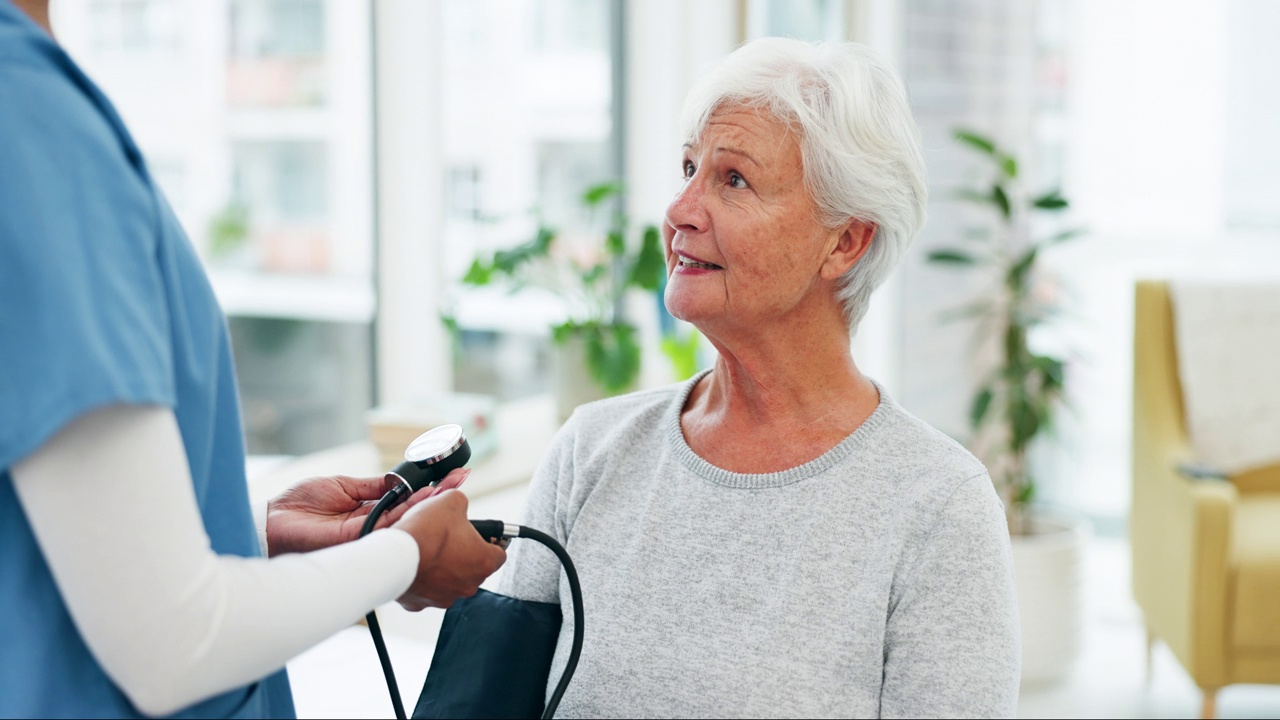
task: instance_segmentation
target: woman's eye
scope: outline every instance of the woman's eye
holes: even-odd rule
[[[729,174],[729,183],[732,188],[737,189],[744,189],[748,188],[748,184],[742,176],[735,172]]]
[[[695,170],[692,162],[686,161],[683,165],[682,171],[682,175],[684,179],[689,180],[693,175]]]

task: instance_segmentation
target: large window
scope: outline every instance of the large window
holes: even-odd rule
[[[1240,232],[1277,234],[1280,230],[1280,115],[1280,88],[1275,79],[1276,68],[1280,67],[1280,46],[1275,41],[1275,34],[1280,25],[1280,3],[1257,0],[1231,0],[1226,11],[1226,24],[1229,40],[1227,44],[1227,80],[1224,183],[1224,210],[1228,227]]]
[[[179,35],[179,19],[175,0],[93,0],[87,8],[92,21],[91,45],[96,52],[154,54],[158,52],[173,52],[177,50]]]
[[[64,0],[53,5],[58,38],[116,103],[203,259],[230,323],[235,344],[249,448],[254,453],[301,453],[359,438],[374,389],[375,251],[374,115],[371,0]],[[432,135],[431,154],[419,165],[440,184],[424,183],[422,203],[443,208],[438,218],[417,218],[410,234],[393,241],[425,243],[444,280],[395,298],[425,323],[439,322],[425,293],[440,294],[458,321],[453,388],[514,398],[545,389],[551,327],[566,311],[555,296],[462,287],[459,282],[475,254],[512,246],[533,237],[541,223],[570,229],[581,217],[578,198],[589,185],[621,177],[619,136],[614,127],[615,72],[621,51],[612,31],[619,0],[443,0],[429,10],[439,21],[439,41],[414,60],[418,74],[438,60],[426,90],[439,108],[412,120]],[[387,12],[426,11],[399,6]]]
[[[850,27],[848,16],[849,0],[746,0],[746,29],[748,38],[771,36],[787,37],[812,41],[838,41],[847,39]]]
[[[326,104],[325,6],[322,0],[235,0],[230,5],[229,54],[227,69],[228,103],[233,107],[320,107]]]
[[[510,399],[546,389],[550,325],[565,318],[559,297],[530,290],[511,296],[505,289],[464,287],[458,283],[477,254],[511,246],[533,239],[541,223],[563,229],[585,221],[579,197],[590,185],[619,178],[613,116],[613,68],[619,53],[610,35],[611,0],[542,0],[514,3],[491,0],[444,0],[442,116],[446,195],[443,258],[451,286],[445,307],[460,323],[454,369],[455,389],[491,393]]]
[[[1076,357],[1072,374],[1075,409],[1064,417],[1064,443],[1047,490],[1055,500],[1083,510],[1119,531],[1127,514],[1131,489],[1132,306],[1136,279],[1253,274],[1280,266],[1280,211],[1274,195],[1280,191],[1280,127],[1273,118],[1280,105],[1280,88],[1272,77],[1278,54],[1272,37],[1280,20],[1279,5],[1262,0],[1204,3],[1197,0],[1167,0],[1156,14],[1146,2],[1116,0],[1105,3],[1067,3],[1057,22],[1073,48],[1066,61],[1069,124],[1063,133],[1066,188],[1090,234],[1061,248],[1052,259],[1072,293],[1066,325]]]
[[[374,315],[369,3],[365,0],[62,0],[51,5],[58,39],[116,104],[204,261],[229,321],[236,353],[249,449],[255,453],[303,453],[363,436],[363,413],[372,399],[371,325]]]

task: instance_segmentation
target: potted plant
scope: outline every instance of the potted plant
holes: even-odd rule
[[[218,265],[246,269],[253,265],[254,260],[251,256],[249,240],[250,236],[251,220],[248,208],[240,202],[231,200],[210,218],[208,229],[208,253],[211,260]]]
[[[513,291],[529,286],[539,286],[564,298],[568,318],[550,328],[556,350],[554,387],[560,419],[565,419],[579,403],[633,389],[641,371],[641,352],[636,326],[626,318],[624,296],[632,288],[656,291],[666,272],[659,231],[652,224],[641,229],[638,238],[629,238],[630,228],[624,215],[614,212],[602,233],[578,232],[541,226],[534,238],[519,246],[476,257],[461,282],[475,287],[501,283]],[[598,215],[621,197],[622,185],[613,182],[593,185],[580,198],[588,216]]]
[[[1055,415],[1064,407],[1066,358],[1036,345],[1035,339],[1044,334],[1061,311],[1061,299],[1039,264],[1042,254],[1083,233],[1078,227],[1041,235],[1038,221],[1059,214],[1070,205],[1057,189],[1032,194],[1024,188],[1015,156],[979,133],[959,129],[953,136],[963,146],[976,152],[988,165],[986,175],[978,186],[960,191],[959,199],[979,208],[988,221],[967,233],[964,245],[931,251],[927,260],[940,266],[980,273],[986,281],[985,289],[972,301],[950,313],[950,318],[971,318],[976,322],[978,346],[993,362],[981,378],[969,406],[970,448],[986,463],[1006,510],[1012,540],[1023,633],[1023,681],[1032,682],[1059,679],[1071,666],[1079,650],[1082,613],[1080,564],[1085,536],[1085,523],[1035,508],[1036,482],[1029,454],[1034,445],[1052,433]]]

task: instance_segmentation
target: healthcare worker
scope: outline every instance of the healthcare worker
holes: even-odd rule
[[[483,541],[466,520],[466,498],[452,489],[389,513],[383,529],[353,542],[371,501],[382,493],[381,479],[319,478],[301,483],[254,513],[247,497],[241,422],[226,324],[196,254],[147,170],[145,162],[110,103],[51,37],[46,0],[0,0],[0,717],[285,717],[294,715],[285,661],[394,598],[410,609],[443,605],[469,594],[506,559],[503,549]],[[457,486],[466,471],[455,471],[441,486]]]

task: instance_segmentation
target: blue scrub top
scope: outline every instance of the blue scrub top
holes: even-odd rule
[[[204,525],[216,553],[243,556],[260,555],[248,499],[241,424],[231,352],[224,318],[197,256],[150,175],[137,148],[107,99],[58,46],[8,0],[0,0],[0,717],[139,717],[138,713],[90,654],[72,621],[15,494],[9,468],[42,446],[71,420],[95,408],[115,404],[152,404],[173,408],[181,432]],[[287,675],[281,672],[185,709],[174,717],[294,717]]]

